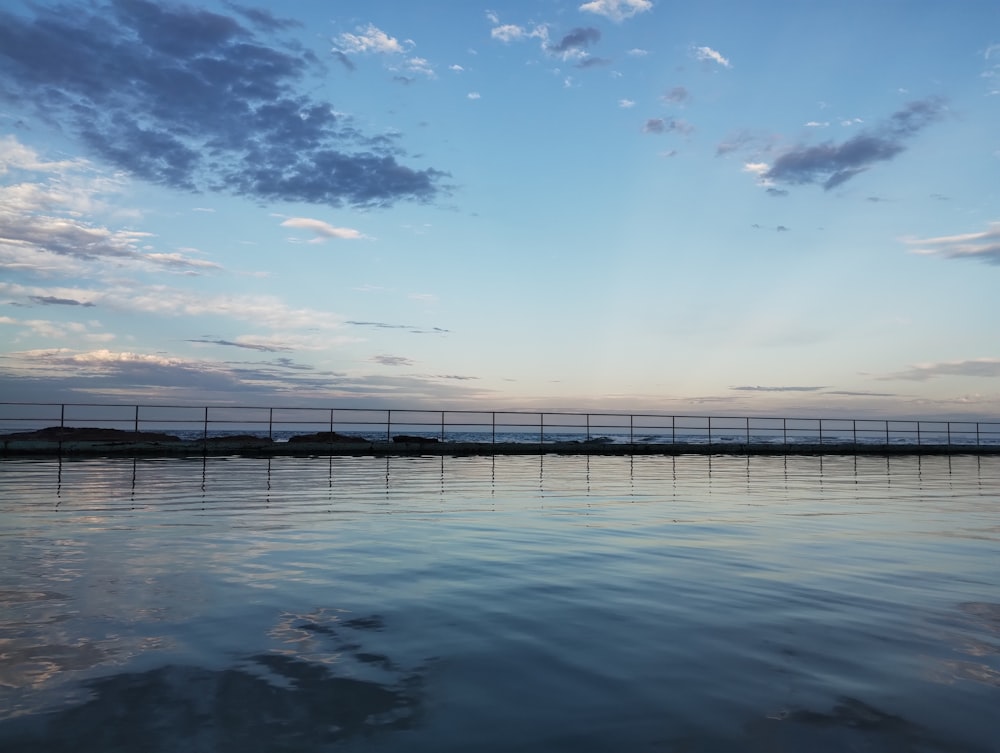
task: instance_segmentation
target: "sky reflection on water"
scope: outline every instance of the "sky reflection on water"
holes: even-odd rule
[[[0,479],[0,746],[7,750],[222,750],[759,750],[988,751],[994,743],[992,712],[1000,701],[1000,458],[544,457],[481,458],[224,458],[156,460],[3,461]]]

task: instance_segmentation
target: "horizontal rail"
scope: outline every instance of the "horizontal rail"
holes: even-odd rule
[[[444,441],[513,442],[551,443],[572,441],[641,444],[812,444],[897,445],[979,447],[1000,445],[1000,421],[742,416],[715,416],[682,414],[452,409],[436,410],[423,409],[270,407],[234,405],[200,406],[169,404],[50,403],[0,402],[0,435],[50,428],[113,428],[136,432],[172,432],[187,438],[248,434],[280,441],[298,434],[340,434],[387,441],[401,435]]]

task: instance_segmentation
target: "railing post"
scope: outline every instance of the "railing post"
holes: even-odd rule
[[[334,410],[332,407],[330,410],[329,426],[329,430],[331,437],[331,442],[333,437],[334,415]]]
[[[857,443],[857,436],[856,423],[856,419],[852,419],[852,431],[853,443],[856,449]]]
[[[630,445],[634,445],[634,416],[630,414],[629,419],[630,417]]]
[[[885,436],[886,446],[888,447],[890,443],[890,436],[889,421],[885,419]]]
[[[980,445],[980,422],[976,421],[976,443],[977,449]]]
[[[61,411],[60,412],[60,429],[64,429],[65,411],[65,404],[60,404]],[[977,437],[978,435],[978,423],[977,425]]]
[[[445,436],[445,411],[441,410],[441,431],[440,438],[443,443]]]
[[[676,444],[676,416],[671,416],[671,445]]]
[[[917,424],[917,443],[918,447],[921,446],[921,423],[918,419]]]
[[[544,413],[540,413],[540,437],[539,441],[540,445],[544,443]]]
[[[711,447],[712,442],[711,423],[711,416],[707,416],[707,427],[708,443]]]
[[[207,405],[204,409],[203,434],[203,441],[207,441],[208,421],[208,415],[209,409]]]
[[[590,416],[589,412],[586,416],[586,437],[589,442],[590,439]]]
[[[491,413],[492,423],[492,444],[495,445],[496,441],[496,415],[495,411]]]
[[[391,413],[392,413],[391,409],[387,409],[387,418],[386,441],[391,443]]]
[[[819,443],[822,447],[823,443],[823,419],[819,417],[818,422]]]
[[[783,447],[787,448],[788,443],[787,438],[787,418],[783,418]]]
[[[268,435],[269,440],[273,440],[273,408],[269,408],[269,417],[268,426],[269,430]]]
[[[947,442],[947,444],[950,448],[951,444],[951,434],[950,427],[951,421],[946,422]]]
[[[139,407],[137,404],[135,407],[134,430],[135,433],[138,433],[139,429]]]
[[[746,417],[746,442],[749,447],[750,441],[750,421],[749,417]]]

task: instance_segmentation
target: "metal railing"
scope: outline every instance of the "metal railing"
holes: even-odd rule
[[[609,442],[635,444],[777,444],[786,446],[809,444],[897,445],[982,447],[1000,445],[1000,421],[871,419],[741,416],[674,415],[650,413],[602,413],[402,409],[376,408],[331,408],[133,404],[0,402],[0,435],[51,427],[72,428],[114,428],[137,432],[156,431],[177,434],[187,439],[248,434],[280,441],[296,434],[334,432],[379,441],[391,441],[396,434],[448,441],[489,442]]]

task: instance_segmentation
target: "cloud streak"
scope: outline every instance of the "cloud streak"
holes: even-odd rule
[[[105,4],[76,7],[71,14],[58,7],[34,7],[28,17],[0,11],[0,95],[35,112],[39,118],[63,126],[97,157],[143,180],[181,190],[221,191],[265,201],[291,201],[329,205],[386,206],[401,200],[431,201],[442,192],[443,172],[432,168],[415,169],[398,162],[402,153],[391,136],[368,136],[328,104],[303,93],[307,74],[319,65],[314,55],[268,37],[279,23],[259,14],[250,28],[234,17],[182,5],[166,5],[144,0],[111,0]],[[392,48],[392,41],[358,35],[353,42],[355,48],[373,49]]]
[[[989,224],[989,229],[981,232],[919,239],[908,239],[904,242],[912,247],[912,253],[937,256],[947,259],[977,260],[992,265],[1000,265],[1000,221]]]
[[[945,111],[944,102],[936,97],[912,102],[892,115],[883,123],[874,129],[863,132],[839,144],[832,141],[813,146],[798,145],[778,157],[762,177],[766,183],[803,184],[821,184],[826,191],[836,187],[879,163],[892,160],[906,149],[906,143],[929,125],[943,118]]]
[[[336,227],[317,219],[294,217],[283,221],[280,226],[285,227],[308,230],[317,236],[312,242],[320,242],[330,239],[353,240],[366,238],[360,231],[350,228]]]
[[[1000,377],[1000,358],[980,358],[957,361],[927,363],[915,365],[906,370],[885,376],[880,378],[884,380],[892,380],[896,379],[914,381],[925,381],[944,376],[958,376],[988,378],[994,379]]]

